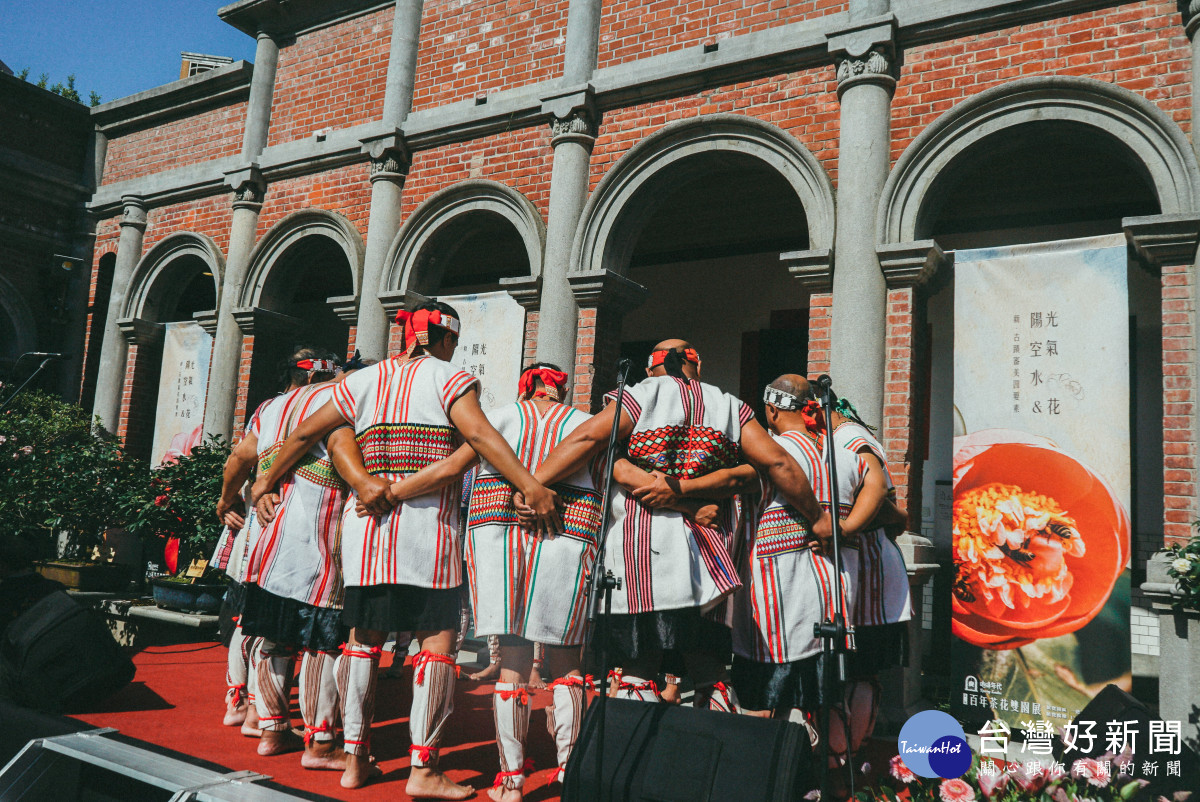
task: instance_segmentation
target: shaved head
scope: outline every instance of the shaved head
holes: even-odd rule
[[[668,352],[666,359],[661,361],[656,367],[647,367],[647,376],[673,375],[679,378],[686,378],[690,380],[699,380],[699,357],[686,340],[672,338],[660,342],[651,350],[655,353],[660,352]]]
[[[691,347],[690,343],[681,339],[668,339],[656,344],[652,350],[656,351],[663,350],[682,350]]]
[[[794,396],[804,401],[815,398],[809,382],[805,377],[795,374],[783,374],[770,383],[769,387],[776,389]]]

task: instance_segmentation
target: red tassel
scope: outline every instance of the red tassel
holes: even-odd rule
[[[519,703],[527,705],[529,702],[529,695],[526,688],[518,688],[511,690],[501,690],[497,689],[494,691],[502,700],[507,701],[514,698],[518,699]]]
[[[426,764],[432,764],[437,760],[439,752],[438,747],[430,746],[420,746],[414,745],[410,747],[410,755],[414,756]]]
[[[456,665],[454,657],[450,655],[435,653],[425,650],[417,654],[414,658],[413,664],[415,672],[415,681],[417,685],[423,685],[425,669],[426,665],[431,662],[435,662],[447,664],[453,667],[456,678],[460,675],[460,668]]]
[[[522,765],[521,769],[507,772],[499,772],[495,778],[493,787],[499,787],[503,785],[505,780],[510,777],[522,776],[534,770],[534,760],[527,758]]]

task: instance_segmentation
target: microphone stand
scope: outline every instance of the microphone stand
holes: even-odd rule
[[[46,366],[50,362],[56,359],[61,358],[61,354],[47,354],[39,365],[30,375],[0,406],[0,411],[2,411],[35,379]],[[29,356],[31,352],[18,357],[18,362],[25,356]]]
[[[609,684],[608,645],[612,595],[613,590],[621,588],[621,580],[610,570],[604,570],[605,549],[612,510],[611,493],[618,434],[631,361],[623,358],[618,364],[618,384],[616,405],[606,452],[607,458],[602,503],[603,514],[598,539],[596,555],[592,570],[588,577],[587,617],[590,646],[598,642],[598,661],[600,669],[600,695],[597,701],[597,744],[594,785],[598,795],[603,777],[603,756],[605,745],[605,726]],[[603,598],[603,614],[599,612],[601,595]]]
[[[821,767],[821,799],[831,799],[829,784],[829,742],[834,699],[842,698],[847,677],[846,655],[848,637],[852,636],[854,630],[845,619],[846,602],[842,576],[840,504],[832,420],[832,413],[837,400],[828,375],[822,375],[817,380],[819,402],[823,412],[825,427],[824,459],[828,473],[831,505],[832,555],[834,565],[835,605],[832,621],[824,621],[814,625],[814,635],[822,641],[820,681],[821,686],[822,738],[820,753]],[[850,765],[850,727],[847,710],[846,719],[846,733],[847,765]],[[854,796],[853,767],[850,771],[850,798]],[[836,675],[833,669],[836,663]]]

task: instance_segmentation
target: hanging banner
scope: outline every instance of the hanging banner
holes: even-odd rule
[[[152,464],[156,465],[189,454],[193,446],[199,443],[203,436],[203,422],[207,385],[213,338],[194,321],[165,323],[163,352],[152,451]]]
[[[480,396],[481,407],[485,412],[516,400],[518,382],[522,365],[525,316],[524,310],[507,292],[496,292],[444,297],[440,299],[454,308],[461,317],[461,333],[458,346],[450,360],[453,364],[479,378],[481,387]]]
[[[952,539],[956,573],[952,592],[953,668],[961,690],[951,698],[964,722],[1003,719],[1014,731],[1049,725],[1060,731],[1108,682],[1130,687],[1129,584],[1131,465],[1129,319],[1126,245],[1121,236],[961,252],[955,255],[954,382],[955,422]]]

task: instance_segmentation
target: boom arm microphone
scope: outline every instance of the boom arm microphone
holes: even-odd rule
[[[50,359],[61,359],[65,356],[61,353],[35,352],[27,352],[21,355],[20,360],[28,357]]]

